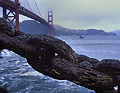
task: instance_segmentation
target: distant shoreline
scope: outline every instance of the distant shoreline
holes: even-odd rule
[[[55,30],[53,31],[53,35],[58,36],[69,36],[74,35],[79,36],[84,35],[85,36],[90,35],[94,35],[109,36],[116,36],[118,35],[112,32],[105,32],[104,30],[90,29],[85,30],[83,29],[78,29],[78,30],[66,28],[63,27],[58,25],[54,25]],[[24,20],[24,21],[20,23],[20,27],[21,31],[22,31],[27,34],[46,34],[47,36],[48,32],[48,28],[44,25],[33,20]]]

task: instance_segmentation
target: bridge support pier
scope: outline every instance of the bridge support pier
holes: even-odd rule
[[[19,5],[19,0],[15,0],[16,4],[16,28],[15,29],[19,31],[19,7],[20,3]]]
[[[6,19],[6,9],[7,8],[3,7],[3,18]]]
[[[8,21],[13,25],[16,30],[16,27],[14,23],[13,23],[16,18],[16,16],[14,12],[10,10],[9,11],[6,16]]]
[[[15,11],[11,9],[10,8],[8,13],[7,10],[5,6],[3,8],[3,18],[8,20],[13,26],[15,29],[15,30],[19,31],[19,5],[20,5],[18,0],[15,0],[16,6],[16,10]],[[15,19],[15,23],[13,23],[14,21]]]

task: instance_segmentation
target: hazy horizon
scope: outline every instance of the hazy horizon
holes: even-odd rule
[[[101,29],[107,32],[107,31],[111,31],[118,30],[120,29],[120,8],[119,3],[120,5],[120,0],[85,0],[36,0],[37,3],[40,11],[43,17],[46,15],[47,11],[52,10],[54,14],[54,24],[56,24],[62,26],[66,28],[75,29]],[[38,12],[35,6],[34,0],[29,0],[29,3],[33,10],[38,14]],[[24,20],[30,20],[29,18],[22,16],[20,16],[20,22]],[[28,5],[26,3],[22,3],[26,1],[24,0],[20,0],[21,5],[23,6],[25,5],[28,9]],[[1,18],[2,16],[2,9],[0,9],[1,13],[0,11],[1,16],[0,14]]]

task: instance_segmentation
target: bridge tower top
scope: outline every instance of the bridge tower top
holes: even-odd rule
[[[53,12],[52,11],[48,11],[48,22],[53,28]]]
[[[49,35],[53,35],[53,12],[52,11],[48,11],[48,25],[49,23],[52,27],[52,29],[49,28],[48,33]],[[50,32],[51,32],[51,33],[50,34]]]

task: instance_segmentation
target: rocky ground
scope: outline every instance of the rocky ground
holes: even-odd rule
[[[76,54],[72,48],[63,41],[51,36],[42,35],[38,34],[34,35],[28,34],[24,34],[23,32],[19,31],[14,31],[10,24],[5,20],[1,18],[0,19],[0,49],[7,49],[12,51],[27,59],[27,61],[31,67],[39,72],[54,78],[62,80],[68,80],[77,84],[93,90],[95,90],[96,93],[115,93],[114,87],[117,86],[118,86],[119,82],[118,83],[118,78],[120,74],[120,61],[118,60],[109,59],[105,59],[101,61],[98,60],[93,58],[90,58],[84,55],[80,55]]]

